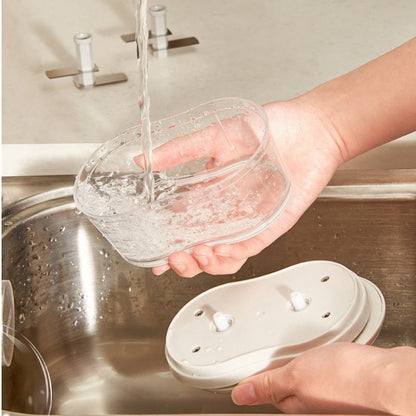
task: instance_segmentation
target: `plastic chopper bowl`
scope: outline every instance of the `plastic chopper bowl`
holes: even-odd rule
[[[150,267],[166,263],[169,255],[176,251],[190,251],[198,244],[215,245],[221,243],[232,243],[252,237],[264,229],[280,215],[288,201],[291,187],[289,176],[275,144],[269,137],[267,116],[262,108],[253,102],[239,98],[225,98],[202,104],[183,113],[152,123],[151,128],[154,186],[154,199],[148,202],[144,190],[144,169],[133,159],[142,153],[142,139],[139,126],[135,126],[103,144],[82,167],[76,178],[74,189],[74,197],[77,208],[84,213],[120,254],[129,262],[137,266]]]

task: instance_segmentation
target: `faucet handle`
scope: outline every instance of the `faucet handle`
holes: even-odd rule
[[[50,79],[72,76],[74,77],[74,83],[77,88],[92,87],[127,81],[127,76],[123,73],[117,73],[95,76],[95,72],[98,72],[98,67],[93,63],[92,56],[92,37],[91,33],[81,32],[74,35],[74,39],[76,50],[76,57],[77,65],[73,67],[59,68],[45,71],[47,77]]]
[[[170,40],[166,37],[173,34],[167,27],[167,8],[163,5],[154,5],[149,8],[150,19],[149,42],[153,53],[159,57],[165,57],[167,54],[167,50],[187,46],[199,44],[197,37],[188,37]],[[126,43],[135,41],[136,37],[136,33],[130,33],[121,35],[122,40],[126,42]]]

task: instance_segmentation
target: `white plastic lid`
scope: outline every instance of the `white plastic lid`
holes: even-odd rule
[[[166,357],[174,375],[186,384],[203,389],[218,389],[234,385],[249,376],[261,371],[280,366],[308,349],[337,341],[354,341],[362,343],[373,342],[381,327],[385,311],[384,299],[380,291],[372,284],[340,264],[326,261],[316,261],[299,264],[262,277],[218,286],[199,295],[183,307],[171,322],[166,337]]]

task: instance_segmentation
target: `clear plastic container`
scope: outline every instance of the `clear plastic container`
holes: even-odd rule
[[[15,310],[13,288],[10,280],[2,280],[2,385],[2,407],[5,412],[14,412],[30,414],[50,414],[52,403],[52,387],[49,372],[45,362],[43,358],[31,341],[22,334],[15,330]]]
[[[74,196],[77,208],[84,213],[127,261],[137,266],[150,267],[166,263],[169,255],[175,251],[190,251],[198,244],[213,245],[240,241],[255,235],[264,229],[281,214],[289,198],[291,186],[288,173],[280,156],[275,142],[269,138],[267,116],[261,107],[250,101],[239,98],[225,98],[206,103],[180,114],[152,123],[151,130],[153,153],[154,198],[150,203],[145,194],[142,143],[139,126],[133,127],[107,142],[96,151],[81,169],[75,181]]]
[[[52,386],[49,372],[43,357],[29,339],[22,334],[10,328],[3,325],[3,340],[6,339],[13,345],[13,354],[11,362],[7,365],[2,365],[2,404],[4,412],[12,412],[28,414],[49,415],[52,407]]]
[[[10,332],[14,330],[15,326],[15,310],[13,290],[10,280],[2,280],[2,296],[1,300],[2,308],[2,323],[3,327],[2,338],[2,366],[10,366],[13,356],[14,344],[11,340],[9,336]]]

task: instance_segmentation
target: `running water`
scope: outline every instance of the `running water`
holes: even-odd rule
[[[143,183],[146,200],[150,202],[154,200],[154,179],[152,171],[152,145],[150,115],[150,100],[148,92],[148,36],[147,11],[147,0],[136,0],[136,32],[137,60],[140,74],[139,89],[140,128],[138,132],[142,139],[142,147],[144,159],[144,174]]]
[[[183,113],[177,117],[181,126],[168,125],[169,134],[163,134],[167,122],[171,123],[172,118],[159,122],[157,134],[151,137],[150,104],[148,89],[148,49],[147,0],[135,0],[136,12],[136,30],[137,62],[140,75],[139,90],[140,130],[134,127],[113,139],[106,149],[116,146],[109,153],[87,163],[83,172],[78,176],[76,193],[77,205],[106,237],[125,259],[134,264],[141,266],[165,264],[170,253],[185,250],[191,251],[195,244],[235,241],[236,236],[252,236],[253,231],[264,227],[264,220],[272,217],[269,213],[275,213],[286,183],[280,172],[278,164],[271,163],[268,157],[263,156],[248,163],[239,156],[236,144],[246,139],[246,130],[250,131],[250,118],[244,121],[245,115],[255,114],[252,109],[228,104],[223,108],[201,112],[196,123],[194,110],[188,112],[189,123]],[[152,145],[159,145],[175,136],[193,133],[217,123],[232,156],[229,167],[226,162],[221,171],[207,169],[208,176],[197,174],[206,171],[206,157],[201,157],[174,167],[170,172],[152,172]],[[234,117],[241,122],[242,134],[232,138],[224,126],[223,117]],[[143,172],[138,168],[133,159],[140,151],[132,137],[142,141]],[[262,125],[262,116],[257,114],[257,120],[253,126]],[[126,166],[117,165],[123,160]]]

